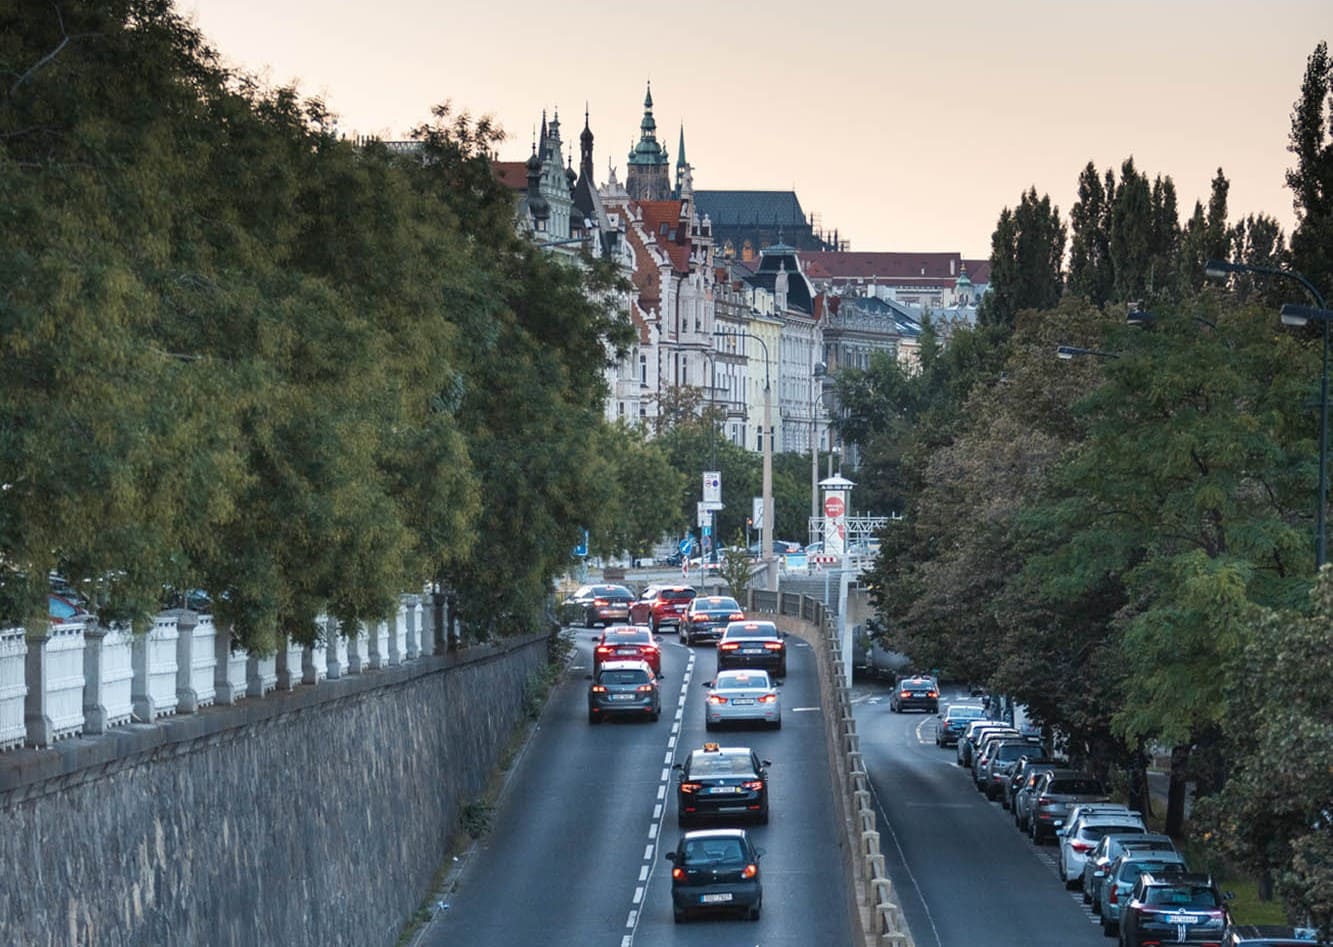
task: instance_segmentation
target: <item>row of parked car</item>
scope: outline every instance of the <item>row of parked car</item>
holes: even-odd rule
[[[1057,844],[1057,870],[1067,889],[1080,891],[1108,937],[1117,937],[1121,947],[1159,947],[1166,944],[1201,944],[1216,947],[1285,947],[1318,942],[1314,930],[1285,927],[1261,927],[1233,924],[1227,905],[1232,895],[1221,892],[1208,874],[1193,872],[1171,837],[1150,831],[1140,812],[1112,802],[1106,787],[1095,775],[1069,767],[1068,761],[1048,755],[1039,737],[992,717],[988,704],[970,700],[951,703],[940,716],[935,739],[939,747],[955,746],[957,765],[967,770],[977,789],[1010,813],[1016,828],[1027,834],[1035,845]]]

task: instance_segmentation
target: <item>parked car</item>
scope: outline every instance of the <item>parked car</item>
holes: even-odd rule
[[[719,672],[727,668],[754,667],[766,669],[776,678],[784,678],[787,672],[787,658],[784,636],[771,621],[745,620],[730,622],[720,637],[717,647],[717,665]]]
[[[1065,764],[1061,761],[1043,755],[1040,747],[1032,745],[1030,754],[1019,757],[1009,772],[1002,786],[1000,798],[1003,808],[1012,812],[1017,791],[1020,789],[1028,774],[1040,767],[1047,769],[1062,768]]]
[[[697,590],[693,586],[681,585],[650,586],[630,608],[630,621],[635,624],[644,624],[650,626],[654,633],[659,633],[663,626],[679,627],[682,618],[690,603],[697,596]]]
[[[745,620],[744,612],[735,598],[728,596],[696,596],[690,603],[680,623],[679,633],[685,644],[692,645],[700,641],[709,640],[715,641],[720,638],[723,630],[730,622]]]
[[[781,729],[781,704],[777,683],[766,670],[756,669],[720,670],[713,681],[703,683],[711,691],[705,702],[705,728],[711,730],[724,723],[747,721],[764,722],[774,729]]]
[[[1041,752],[1041,745],[1029,739],[1006,739],[993,746],[987,755],[985,763],[977,777],[979,787],[989,800],[998,801],[1002,799],[1011,775],[1019,760]]]
[[[1124,852],[1129,851],[1147,856],[1162,852],[1173,853],[1177,851],[1174,840],[1165,834],[1135,831],[1128,833],[1113,831],[1103,836],[1084,862],[1082,889],[1084,902],[1093,906],[1094,915],[1100,911],[1099,901],[1101,890],[1109,865]]]
[[[702,818],[715,816],[729,819],[744,818],[766,825],[769,818],[768,771],[771,761],[763,760],[749,747],[725,747],[710,742],[689,753],[684,762],[675,764],[678,816],[678,825],[683,826]]]
[[[1020,735],[1011,726],[1003,729],[987,731],[975,743],[970,767],[972,779],[978,791],[984,791],[987,771],[996,749],[1002,744],[1022,742]],[[1021,755],[1040,752],[1040,746],[1034,743],[1028,743]]]
[[[1025,834],[1030,832],[1031,813],[1043,777],[1047,772],[1062,768],[1062,764],[1040,763],[1028,763],[1020,782],[1015,783],[1011,791],[1011,808],[1016,828]]]
[[[1118,933],[1122,907],[1128,902],[1131,893],[1140,876],[1146,872],[1160,877],[1172,872],[1183,873],[1188,870],[1185,859],[1178,853],[1161,852],[1145,853],[1126,851],[1111,862],[1100,890],[1096,913],[1100,916],[1103,933],[1108,936],[1114,936]]]
[[[1142,873],[1122,909],[1120,920],[1120,947],[1144,947],[1166,943],[1219,943],[1229,920],[1225,899],[1209,875],[1185,873],[1158,874]]]
[[[647,626],[614,625],[605,629],[593,651],[594,675],[603,662],[613,660],[640,660],[646,662],[657,676],[661,674],[661,660],[660,641]]]
[[[1317,930],[1310,928],[1303,928],[1269,925],[1233,925],[1225,931],[1222,942],[1222,947],[1308,947],[1320,943]]]
[[[603,661],[592,679],[588,694],[588,718],[590,723],[596,724],[611,716],[627,716],[659,720],[661,711],[661,701],[657,675],[651,666],[642,660],[619,661]]]
[[[1054,838],[1057,827],[1067,821],[1071,807],[1084,803],[1101,803],[1110,802],[1110,797],[1102,783],[1092,775],[1074,770],[1057,769],[1045,773],[1035,789],[1028,821],[1030,835],[1034,844],[1041,844],[1049,838]]]
[[[89,611],[76,600],[53,592],[48,592],[48,619],[51,624],[59,624],[65,622],[82,620],[90,615]]]
[[[958,742],[956,751],[958,765],[970,769],[976,748],[988,733],[1003,733],[1018,737],[1018,731],[1010,725],[986,718],[974,721],[966,726]]]
[[[907,710],[923,710],[929,713],[939,714],[939,694],[938,685],[933,678],[922,676],[900,678],[890,697],[890,712],[903,712]]]
[[[759,920],[763,899],[760,865],[764,850],[754,846],[744,829],[693,830],[682,835],[675,849],[664,854],[665,859],[672,864],[672,889],[673,917],[676,923],[682,923],[698,912],[739,911],[750,920]]]
[[[986,719],[986,709],[979,703],[952,703],[946,708],[944,713],[939,715],[939,722],[937,726],[935,740],[937,747],[956,746],[960,735],[967,724],[975,720]]]
[[[1058,869],[1067,889],[1082,888],[1084,864],[1103,836],[1111,832],[1146,834],[1146,826],[1140,814],[1121,806],[1081,806],[1071,811],[1069,820],[1056,831],[1059,846]]]

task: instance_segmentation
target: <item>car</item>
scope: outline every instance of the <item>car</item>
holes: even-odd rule
[[[1221,947],[1308,947],[1320,943],[1317,929],[1270,925],[1237,925],[1233,924],[1224,932]]]
[[[647,626],[613,625],[604,629],[593,651],[593,671],[595,675],[601,664],[609,660],[641,660],[646,662],[657,676],[661,674],[661,658],[660,641]]]
[[[1048,839],[1054,838],[1057,828],[1068,819],[1071,808],[1082,803],[1110,803],[1110,797],[1100,780],[1088,773],[1065,769],[1055,769],[1044,774],[1035,788],[1030,811],[1027,819],[1029,834],[1034,844],[1042,844]]]
[[[714,679],[703,684],[711,691],[705,702],[705,727],[711,730],[724,723],[747,721],[764,722],[774,729],[781,729],[781,703],[778,692],[778,685],[766,670],[759,669],[720,670]]]
[[[596,673],[590,676],[592,680],[588,693],[588,718],[590,724],[598,724],[608,717],[626,716],[659,720],[661,712],[661,700],[657,674],[647,662],[640,660],[607,660],[602,662]]]
[[[939,714],[939,693],[938,684],[931,678],[923,676],[900,679],[890,697],[890,712],[903,712],[907,710],[923,710],[929,713]]]
[[[630,613],[630,621],[635,624],[642,624],[650,626],[654,633],[659,633],[662,627],[669,626],[679,629],[680,622],[691,601],[696,597],[697,591],[694,587],[687,585],[650,586],[632,606]]]
[[[1189,943],[1219,943],[1229,920],[1225,898],[1208,874],[1176,873],[1162,874],[1146,872],[1140,875],[1122,909],[1119,922],[1121,947],[1146,947],[1150,945]]]
[[[969,767],[974,784],[978,791],[983,791],[988,767],[995,748],[1003,743],[1023,741],[1014,728],[1005,726],[1003,728],[986,731],[975,741],[971,762]],[[1040,746],[1029,743],[1021,755],[1040,751]]]
[[[629,606],[635,596],[626,586],[609,584],[581,586],[566,602],[566,606],[581,609],[584,627],[594,627],[599,624],[605,626],[615,622],[625,623],[629,620]]]
[[[717,666],[719,671],[735,667],[757,667],[769,670],[774,677],[783,678],[787,672],[787,657],[784,636],[772,621],[745,620],[729,622],[719,639],[717,647]]]
[[[754,846],[745,830],[734,828],[689,831],[682,835],[675,849],[664,854],[665,859],[672,864],[672,900],[674,921],[681,924],[695,914],[705,912],[740,912],[750,920],[758,920],[762,911],[763,897],[760,862],[765,850]]]
[[[1045,773],[1057,769],[1064,768],[1064,764],[1056,763],[1027,763],[1011,790],[1011,810],[1016,828],[1021,832],[1026,833],[1030,832],[1030,822],[1032,807],[1042,778]]]
[[[729,622],[744,620],[745,616],[742,608],[735,598],[728,596],[708,595],[710,596],[696,596],[689,604],[679,626],[679,634],[688,646],[704,640],[717,640]]]
[[[1097,845],[1084,861],[1082,888],[1084,902],[1091,905],[1095,915],[1101,910],[1099,902],[1102,884],[1110,864],[1126,850],[1148,856],[1161,852],[1175,853],[1177,849],[1171,837],[1160,833],[1111,831],[1101,837]]]
[[[984,764],[978,766],[979,771],[976,776],[978,787],[990,801],[1001,801],[1014,768],[1019,760],[1041,752],[1041,746],[1028,738],[1018,739],[1002,739],[994,743],[986,754]]]
[[[722,746],[714,742],[709,742],[688,754],[684,761],[673,765],[676,774],[677,822],[681,827],[704,818],[715,817],[733,820],[742,818],[766,825],[769,819],[768,771],[771,761],[763,760],[749,747]]]
[[[1012,812],[1017,792],[1022,785],[1027,775],[1040,766],[1050,769],[1065,767],[1065,762],[1044,755],[1040,746],[1031,745],[1029,754],[1019,758],[1008,772],[1001,788],[1000,799],[1003,808]]]
[[[936,731],[935,742],[938,747],[956,746],[960,735],[967,723],[986,718],[987,711],[980,703],[954,703],[949,705],[940,716]]]
[[[1189,870],[1184,857],[1178,853],[1161,851],[1155,852],[1141,852],[1126,850],[1107,866],[1106,876],[1100,888],[1095,913],[1099,915],[1103,933],[1107,936],[1115,936],[1118,932],[1122,906],[1128,901],[1130,894],[1141,875],[1146,872],[1161,876],[1173,872],[1183,873]]]
[[[1147,829],[1140,813],[1122,807],[1082,806],[1071,811],[1069,821],[1059,827],[1056,832],[1059,848],[1057,861],[1060,874],[1066,889],[1082,889],[1084,864],[1103,836],[1111,832],[1146,834]]]
[[[54,592],[48,592],[48,620],[52,625],[83,620],[90,617],[90,612],[74,598]]]
[[[959,739],[956,750],[958,765],[970,769],[975,751],[988,734],[1005,734],[1015,737],[1019,735],[1017,729],[1005,723],[989,719],[981,719],[968,724]]]

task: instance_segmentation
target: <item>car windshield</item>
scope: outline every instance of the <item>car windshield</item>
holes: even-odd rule
[[[603,670],[599,677],[599,683],[606,685],[634,685],[648,683],[651,679],[646,671],[637,669],[625,669],[621,670]]]
[[[754,769],[748,752],[732,753],[707,752],[695,754],[691,760],[690,777],[725,776],[741,776],[754,775]]]
[[[1101,795],[1105,793],[1102,786],[1096,779],[1054,779],[1047,788],[1047,792],[1054,794],[1077,795]]]
[[[1181,884],[1166,886],[1152,886],[1147,892],[1146,903],[1165,907],[1206,909],[1220,907],[1220,902],[1216,893],[1210,886]]]
[[[745,688],[770,688],[771,684],[768,674],[762,671],[735,671],[719,673],[714,682],[714,689]]]
[[[684,846],[684,861],[686,865],[719,864],[740,864],[744,862],[744,851],[739,839],[735,838],[688,839]]]

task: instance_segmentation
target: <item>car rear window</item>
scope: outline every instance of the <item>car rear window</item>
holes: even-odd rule
[[[1104,791],[1100,782],[1094,779],[1054,779],[1047,788],[1047,792],[1053,794],[1076,795],[1103,795]]]
[[[660,598],[665,601],[677,602],[684,601],[689,601],[695,598],[697,593],[695,589],[670,589],[664,590],[660,593]]]
[[[714,689],[770,687],[771,683],[767,673],[762,671],[735,671],[733,672],[722,672],[718,674],[714,682]]]
[[[1083,826],[1080,830],[1080,836],[1084,839],[1090,841],[1098,841],[1106,835],[1112,833],[1122,833],[1144,831],[1134,826],[1124,825],[1104,825],[1102,826]]]
[[[1200,885],[1183,885],[1157,886],[1150,887],[1146,893],[1146,902],[1153,905],[1180,908],[1215,908],[1221,906],[1217,893],[1209,887]]]
[[[740,841],[734,838],[715,838],[711,839],[695,839],[686,841],[685,845],[684,860],[687,865],[721,864],[739,864],[744,862],[744,854]]]
[[[1130,860],[1122,863],[1117,878],[1122,881],[1136,881],[1141,874],[1147,873],[1159,874],[1171,871],[1183,871],[1183,866],[1178,862],[1166,862],[1158,860]]]
[[[648,630],[628,629],[622,629],[607,635],[605,640],[609,644],[653,644],[652,632]]]
[[[777,637],[777,631],[775,626],[761,624],[754,627],[745,627],[737,625],[731,626],[724,632],[724,636],[729,639],[746,638],[772,638]]]
[[[952,720],[966,720],[979,719],[983,717],[985,713],[984,709],[979,707],[950,707],[946,713],[946,718]]]
[[[622,670],[603,670],[599,678],[599,682],[605,685],[624,685],[649,683],[650,679],[646,670],[624,669]]]
[[[701,609],[735,611],[740,609],[739,605],[734,599],[726,598],[716,598],[700,599],[696,598],[692,606],[697,610]]]
[[[748,753],[739,754],[731,753],[699,753],[691,761],[690,774],[695,777],[706,776],[737,776],[752,775],[754,771]]]

